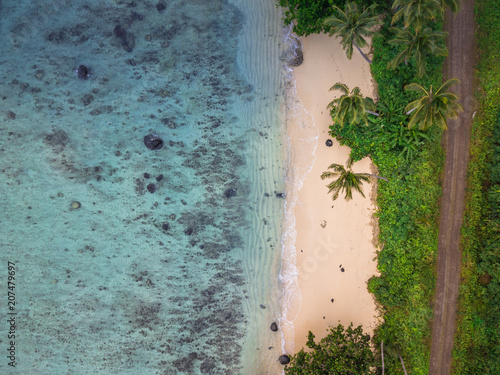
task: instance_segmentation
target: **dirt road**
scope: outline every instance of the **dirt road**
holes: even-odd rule
[[[456,327],[456,315],[460,278],[461,252],[459,245],[461,228],[465,204],[465,193],[468,157],[474,99],[473,94],[474,60],[474,35],[475,29],[473,0],[461,0],[461,11],[457,15],[447,11],[445,17],[445,29],[449,33],[447,45],[449,53],[445,67],[445,79],[456,77],[461,82],[453,88],[458,95],[464,110],[457,120],[448,120],[448,130],[444,136],[446,148],[445,169],[441,207],[438,250],[437,281],[435,298],[429,375],[450,375],[451,357]]]

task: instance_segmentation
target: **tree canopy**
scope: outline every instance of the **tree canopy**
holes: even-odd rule
[[[459,103],[456,94],[447,91],[450,87],[459,82],[457,79],[450,79],[434,92],[432,84],[428,90],[422,86],[415,83],[405,86],[405,90],[415,91],[422,95],[418,99],[408,104],[405,110],[408,114],[412,113],[408,127],[411,128],[418,124],[419,129],[424,130],[428,129],[431,125],[437,125],[443,129],[447,129],[447,118],[456,118],[462,107]]]
[[[340,323],[335,327],[330,327],[328,331],[328,335],[316,343],[314,334],[309,330],[308,339],[306,345],[310,350],[306,352],[303,348],[297,353],[291,357],[291,361],[285,368],[285,375],[328,375],[332,374],[355,375],[360,375],[371,374],[370,366],[374,366],[374,361],[372,352],[370,348],[370,336],[363,333],[361,325],[353,329],[352,323],[346,329]]]
[[[332,118],[336,124],[342,126],[347,122],[354,124],[362,122],[366,125],[368,124],[367,118],[367,114],[375,110],[375,105],[372,99],[363,97],[358,86],[356,87],[349,92],[348,86],[342,83],[338,82],[330,88],[330,91],[338,90],[343,93],[340,97],[335,99],[326,106],[330,111]]]
[[[335,35],[341,38],[343,48],[346,52],[348,59],[352,59],[353,47],[354,45],[364,58],[370,63],[372,62],[363,53],[360,48],[368,45],[365,37],[374,35],[374,29],[380,24],[379,15],[373,16],[371,14],[377,5],[373,5],[360,12],[355,2],[347,2],[343,10],[333,5],[336,15],[329,17],[323,23],[329,27],[328,31],[330,35]]]
[[[283,21],[286,26],[293,22],[294,26],[293,30],[297,35],[302,36],[324,32],[328,32],[329,28],[324,24],[324,20],[334,14],[333,6],[343,7],[347,0],[278,0],[278,4],[283,10]],[[361,8],[376,3],[376,0],[356,0],[357,5]]]
[[[446,56],[447,54],[447,49],[445,45],[445,39],[448,33],[441,31],[434,31],[430,28],[425,28],[422,30],[414,33],[409,30],[404,30],[397,28],[391,28],[391,31],[395,32],[395,38],[389,41],[389,44],[396,45],[402,45],[403,49],[394,59],[389,62],[388,67],[394,69],[403,61],[407,62],[411,58],[415,58],[418,76],[422,76],[425,72],[425,66],[427,55]]]

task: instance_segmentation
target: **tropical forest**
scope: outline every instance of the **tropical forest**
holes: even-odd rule
[[[305,349],[298,352],[285,369],[285,374],[443,374],[500,374],[500,33],[500,2],[496,0],[469,1],[449,0],[354,0],[278,0],[278,6],[282,8],[284,25],[292,24],[298,36],[326,33],[340,40],[348,59],[360,53],[369,64],[377,89],[376,97],[364,97],[358,87],[348,87],[344,82],[332,82],[331,90],[339,95],[328,107],[332,120],[329,134],[352,149],[346,165],[332,164],[320,177],[329,181],[328,192],[333,199],[350,199],[353,193],[362,194],[361,184],[378,181],[376,201],[379,230],[378,275],[369,279],[368,288],[375,298],[383,319],[371,338],[363,334],[361,327],[332,327],[327,337],[318,343],[311,332]],[[448,136],[462,123],[455,119],[466,116],[471,130],[466,134],[468,146],[454,151],[466,157],[463,182],[465,194],[461,229],[457,236],[460,266],[458,293],[453,323],[456,328],[453,337],[449,372],[435,364],[433,328],[437,320],[435,313],[439,302],[437,284],[440,273],[438,247],[444,223],[452,217],[444,217],[442,209],[448,194],[446,185]],[[473,75],[471,92],[458,91],[464,78],[453,75],[452,33],[467,32],[453,27],[461,12],[466,12],[472,23],[474,49],[470,50],[472,59],[467,62]],[[377,169],[377,174],[356,174],[351,171],[351,164],[369,155]]]

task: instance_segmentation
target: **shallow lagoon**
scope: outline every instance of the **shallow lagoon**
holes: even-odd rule
[[[1,148],[2,262],[13,261],[17,266],[18,367],[5,369],[17,374],[279,374],[282,335],[269,331],[270,322],[279,320],[281,312],[281,287],[278,281],[284,201],[275,195],[284,191],[285,164],[282,122],[281,26],[274,2],[245,0],[223,1],[16,1],[0,2],[1,28]],[[156,134],[165,141],[163,149],[147,150],[142,139],[149,134]],[[89,79],[79,79],[75,72],[81,64],[89,67]]]

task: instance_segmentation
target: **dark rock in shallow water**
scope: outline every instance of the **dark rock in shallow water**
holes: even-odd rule
[[[260,303],[260,308],[263,309],[267,308],[266,307],[265,305],[261,304]]]
[[[149,179],[151,177],[149,173],[144,173],[143,177],[144,175],[144,178]]]
[[[275,332],[279,330],[278,329],[277,323],[273,322],[270,326],[271,331]]]
[[[160,174],[160,175],[156,177],[156,181],[158,181],[158,182],[162,180],[164,176],[162,175],[164,174]]]
[[[328,139],[325,144],[326,144],[326,146],[330,147],[334,144],[333,143],[331,139]]]
[[[85,80],[89,78],[90,78],[92,72],[91,71],[90,67],[89,67],[85,65],[79,65],[77,69],[76,68],[76,73],[79,79]]]
[[[304,59],[303,55],[302,46],[299,38],[293,35],[290,35],[290,45],[283,53],[280,58],[285,64],[289,66],[294,67],[301,65]]]
[[[276,197],[279,198],[285,198],[285,194],[283,193],[276,193]]]
[[[152,183],[147,185],[147,189],[150,193],[154,193],[155,192],[157,187],[155,186],[157,185]]]
[[[169,227],[169,223],[163,223],[162,225],[162,229],[166,231],[168,230],[170,226]]]
[[[164,141],[157,135],[155,134],[149,134],[144,137],[144,143],[147,148],[151,150],[157,150],[163,148]]]
[[[159,12],[165,9],[166,9],[166,5],[162,3],[158,3],[156,6],[156,8]]]
[[[186,229],[184,233],[187,235],[191,235],[193,232],[193,228],[190,227]]]
[[[236,196],[236,190],[232,188],[227,189],[224,193],[225,197],[228,198],[235,196]]]
[[[290,363],[290,359],[288,355],[281,355],[279,358],[279,360],[280,364],[285,365],[289,363]]]

